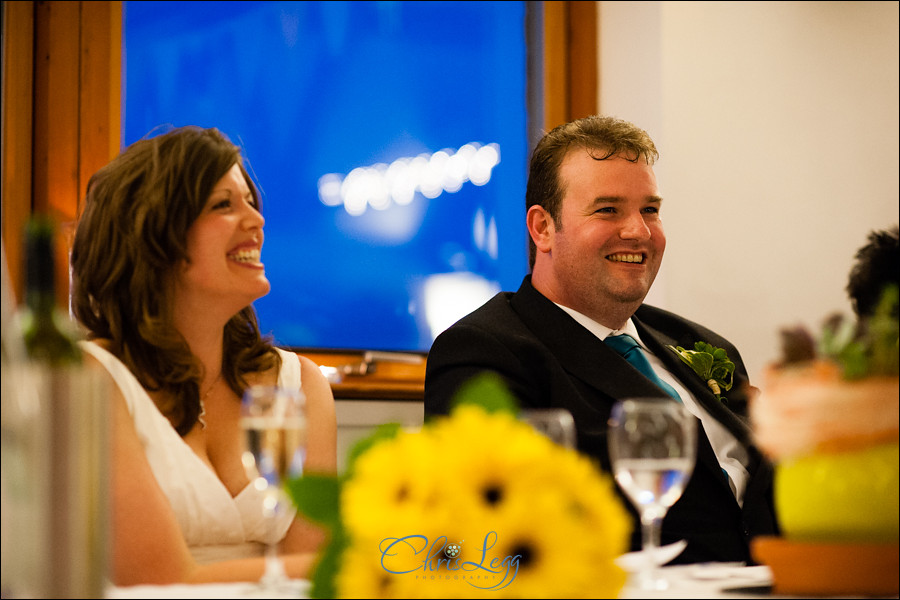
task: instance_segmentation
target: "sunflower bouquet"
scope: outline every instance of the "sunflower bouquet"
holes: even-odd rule
[[[321,556],[312,577],[312,597],[434,598],[477,597],[615,597],[623,586],[627,575],[612,561],[628,549],[631,523],[609,477],[578,452],[557,445],[517,418],[515,404],[499,380],[485,374],[462,391],[450,416],[429,421],[420,431],[406,431],[396,426],[382,427],[352,451],[346,472],[340,479],[306,476],[288,483],[299,510],[331,530],[330,544]]]

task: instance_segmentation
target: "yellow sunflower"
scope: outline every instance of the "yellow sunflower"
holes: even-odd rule
[[[509,487],[509,498],[496,511],[497,544],[493,549],[496,556],[517,557],[516,568],[508,588],[501,590],[506,597],[615,597],[625,582],[626,574],[612,562],[615,557],[626,549],[630,527],[626,512],[608,486],[593,485],[593,504],[585,505],[574,494],[574,485],[589,483],[578,479],[578,455],[559,451],[547,456],[547,461]]]
[[[353,478],[344,485],[341,503],[341,516],[347,530],[355,536],[381,539],[422,533],[421,528],[440,526],[442,485],[433,472],[441,469],[441,453],[430,436],[419,433],[401,432],[395,438],[378,443],[356,461]]]
[[[615,595],[623,585],[626,576],[611,560],[627,549],[630,521],[612,488],[612,481],[577,452],[559,447],[508,413],[488,413],[476,406],[461,406],[447,419],[436,422],[426,434],[435,437],[435,445],[446,451],[443,469],[437,476],[448,482],[443,498],[453,536],[461,541],[460,572],[469,576],[480,576],[479,580],[466,580],[471,595],[482,589],[494,597],[587,596]]]
[[[443,468],[438,475],[446,484],[444,498],[457,518],[463,515],[471,520],[489,518],[495,508],[511,495],[527,494],[532,486],[531,478],[536,468],[547,460],[549,453],[556,447],[548,439],[538,434],[528,425],[505,413],[490,414],[475,406],[462,406],[454,412],[453,417],[436,422],[428,432],[438,446],[445,449]]]
[[[414,598],[614,597],[625,583],[625,574],[612,560],[627,549],[631,523],[613,488],[612,480],[576,451],[559,447],[508,412],[489,412],[475,405],[461,405],[447,418],[436,420],[416,433],[403,432],[372,447],[356,461],[352,478],[343,484],[340,513],[349,542],[334,580],[340,597]]]

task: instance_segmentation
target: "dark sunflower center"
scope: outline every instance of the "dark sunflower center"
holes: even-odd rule
[[[408,486],[404,484],[397,491],[396,498],[397,502],[402,502],[406,500],[410,495],[409,491]]]
[[[537,550],[528,542],[521,542],[512,547],[511,556],[519,556],[519,570],[530,568],[533,564],[537,562]]]
[[[503,500],[503,488],[496,484],[490,484],[484,488],[482,492],[485,501],[489,506],[494,506]]]

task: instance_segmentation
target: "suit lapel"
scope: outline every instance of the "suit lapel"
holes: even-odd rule
[[[659,396],[664,393],[623,358],[552,302],[535,290],[527,279],[509,302],[525,324],[559,361],[562,367],[571,374],[597,390],[611,403],[619,398],[643,396]]]
[[[536,291],[532,286],[523,284],[519,291],[511,300],[511,305],[529,328],[547,347],[567,372],[598,391],[598,395],[587,400],[598,401],[602,398],[610,407],[618,399],[630,397],[660,397],[666,394],[623,358],[565,312]],[[697,419],[697,462],[710,471],[715,479],[730,492],[730,488],[699,419]],[[691,391],[697,396],[711,393],[691,385]],[[655,341],[650,349],[655,353],[661,353],[659,342]],[[673,369],[678,366],[666,362],[666,366]],[[643,340],[646,330],[638,329]],[[694,379],[699,379],[691,370]],[[661,335],[654,331],[653,336]]]
[[[701,377],[694,372],[692,368],[682,361],[678,355],[666,346],[678,346],[677,341],[663,333],[641,322],[637,317],[632,317],[643,342],[663,363],[666,367],[683,385],[689,389],[699,403],[715,418],[720,422],[745,446],[753,443],[749,427],[738,417],[718,400]],[[731,392],[740,393],[734,387]]]
[[[510,300],[510,305],[536,337],[543,343],[566,371],[595,389],[611,405],[619,398],[646,396],[661,396],[663,392],[629,363],[561,309],[533,288],[527,277],[519,290]],[[742,441],[747,435],[746,426],[721,404],[695,373],[665,346],[676,341],[659,331],[645,325],[635,318],[635,323],[644,343],[691,392],[703,406]],[[713,471],[724,487],[728,485],[701,424],[698,419],[698,461]]]
[[[527,276],[517,293],[510,300],[511,306],[526,325],[559,361],[566,370],[603,394],[612,402],[619,398],[642,396],[661,396],[661,390],[624,359],[547,298],[535,290]],[[677,340],[654,328],[646,325],[636,315],[633,320],[643,341],[681,383],[690,390],[700,404],[741,442],[747,446],[753,446],[751,433],[747,424],[721,403],[697,374],[666,346],[680,344]],[[733,388],[729,394],[742,393]]]
[[[715,396],[702,379],[670,349],[668,345],[677,345],[675,340],[659,331],[640,322],[637,317],[632,318],[644,344],[662,361],[665,366],[693,395],[695,399],[706,411],[723,424],[741,441],[747,435],[746,428]],[[721,468],[701,421],[698,418],[698,461],[704,463],[714,474],[717,480],[730,491],[730,486]]]

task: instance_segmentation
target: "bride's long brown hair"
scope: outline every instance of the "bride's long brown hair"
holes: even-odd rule
[[[135,143],[90,178],[83,210],[78,223],[71,255],[73,312],[90,337],[111,340],[110,351],[122,360],[148,391],[163,391],[166,402],[158,407],[182,436],[191,430],[200,415],[199,386],[203,376],[201,365],[173,324],[170,277],[177,265],[188,259],[186,252],[187,231],[200,214],[217,182],[237,163],[250,187],[256,209],[261,209],[259,193],[244,166],[239,148],[218,130],[186,126]],[[240,396],[247,384],[243,374],[264,370],[281,364],[270,340],[261,336],[254,308],[248,305],[230,319],[224,330],[222,374],[232,390]]]

